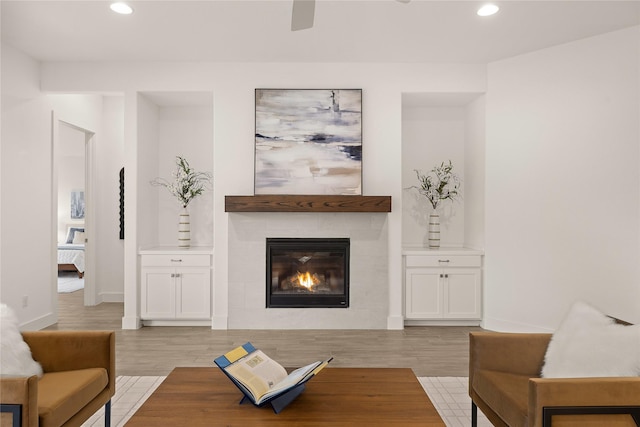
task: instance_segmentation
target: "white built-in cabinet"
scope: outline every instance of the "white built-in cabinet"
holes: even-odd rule
[[[408,92],[402,94],[402,236],[404,280],[404,325],[478,325],[482,322],[483,280],[483,251],[469,248],[484,248],[485,140],[486,131],[484,94],[479,92]],[[440,239],[441,249],[426,249],[428,216],[432,209],[428,200],[410,187],[418,185],[415,170],[427,172],[442,162],[451,161],[462,182],[461,197],[455,201],[444,200],[438,207],[441,221]]]
[[[141,284],[140,307],[141,319],[145,325],[210,325],[211,315],[211,296],[212,248],[179,249],[158,247],[139,251],[141,270],[140,284]]]
[[[403,252],[405,275],[405,319],[409,325],[413,321],[430,321],[443,324],[447,323],[477,325],[481,319],[482,313],[482,252],[466,249],[424,250],[407,250]]]
[[[150,181],[160,178],[172,181],[176,166],[176,156],[184,157],[195,171],[213,172],[213,93],[206,91],[141,91],[136,96],[136,115],[137,143],[135,148],[137,163],[128,170],[136,179],[131,187],[136,199],[134,234],[136,250],[125,254],[126,258],[137,257],[136,292],[125,292],[126,317],[134,318],[131,308],[135,306],[135,326],[210,326],[213,315],[212,295],[213,269],[213,192],[208,190],[189,204],[191,240],[191,249],[178,248],[178,220],[181,208],[171,193],[165,188],[150,185]],[[134,322],[130,320],[127,327],[132,327]],[[127,283],[124,288],[131,289]]]

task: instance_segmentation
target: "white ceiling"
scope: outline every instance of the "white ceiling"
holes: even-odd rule
[[[407,3],[393,0],[317,0],[315,22],[313,29],[294,32],[290,30],[292,1],[258,0],[251,1],[187,0],[141,0],[128,2],[135,8],[134,14],[127,16],[113,14],[106,0],[39,1],[23,0],[15,1],[1,0],[2,40],[41,61],[157,61],[292,62],[450,62],[485,63],[606,32],[640,24],[640,0],[614,1],[549,0],[523,1],[509,0],[495,1],[502,8],[498,14],[487,18],[479,18],[474,12],[483,2],[459,1],[413,0]]]

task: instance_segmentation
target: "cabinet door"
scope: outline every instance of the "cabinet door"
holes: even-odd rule
[[[211,292],[210,268],[181,268],[177,270],[177,285],[176,318],[185,319],[209,319],[211,316],[210,310]]]
[[[481,319],[481,280],[480,271],[476,269],[460,269],[458,270],[445,270],[444,303],[444,317],[451,319]]]
[[[406,270],[406,287],[405,314],[407,319],[433,319],[442,318],[443,312],[443,290],[440,269],[430,269],[410,268]]]
[[[146,268],[142,270],[141,297],[141,319],[171,319],[175,318],[175,283],[174,270],[165,268]]]

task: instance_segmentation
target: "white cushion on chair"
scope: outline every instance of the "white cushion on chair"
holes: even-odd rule
[[[614,320],[584,302],[577,302],[572,307],[558,329],[553,335],[545,356],[545,361],[542,371],[542,377],[549,378],[598,377],[640,376],[640,325],[627,326],[616,324]]]
[[[12,309],[4,304],[0,304],[0,375],[24,377],[35,375],[42,376],[43,372],[41,365],[34,360],[29,347],[24,341],[18,326],[18,321]]]

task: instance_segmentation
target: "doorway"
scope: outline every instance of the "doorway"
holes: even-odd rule
[[[53,138],[53,200],[54,206],[52,222],[56,231],[57,277],[56,284],[58,288],[56,293],[72,293],[83,290],[84,296],[78,303],[87,306],[96,304],[94,254],[95,246],[92,238],[94,234],[92,192],[92,153],[95,133],[54,117]]]

